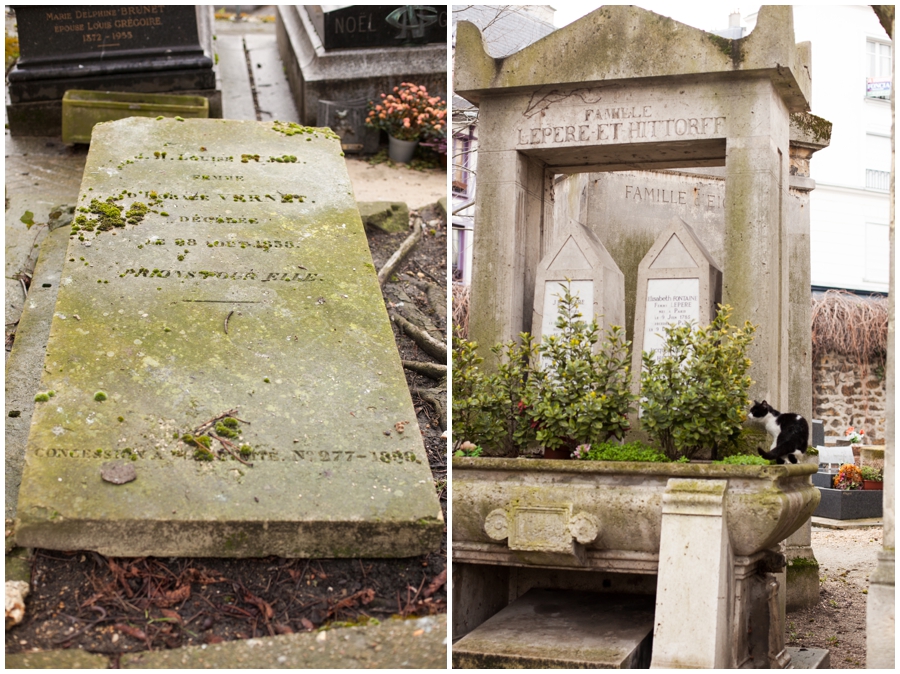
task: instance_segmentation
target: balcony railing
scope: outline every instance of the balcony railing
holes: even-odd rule
[[[890,188],[890,172],[867,169],[866,172],[866,188],[881,191],[888,192]]]

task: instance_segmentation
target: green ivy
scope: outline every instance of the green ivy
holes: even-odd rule
[[[621,445],[614,442],[606,442],[592,445],[582,445],[577,448],[574,457],[581,460],[604,461],[660,462],[666,463],[671,460],[654,448],[640,442],[632,442]]]

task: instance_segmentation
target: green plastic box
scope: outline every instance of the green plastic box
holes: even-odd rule
[[[209,118],[209,100],[202,96],[92,91],[88,90],[68,90],[63,97],[62,118],[62,139],[65,144],[90,143],[92,130],[95,124],[134,116],[145,117],[158,117]]]

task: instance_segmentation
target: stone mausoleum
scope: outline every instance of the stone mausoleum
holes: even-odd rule
[[[716,300],[733,306],[732,323],[758,326],[751,349],[751,397],[811,417],[809,230],[809,157],[829,144],[831,124],[811,114],[810,43],[795,43],[791,7],[763,6],[755,30],[745,38],[729,41],[635,7],[608,6],[501,60],[488,56],[477,28],[462,21],[457,28],[455,92],[479,107],[479,167],[469,337],[487,345],[514,339],[521,331],[537,332],[543,271],[568,241],[596,239],[624,277],[624,317],[629,339],[648,310],[647,288],[670,289],[699,316]],[[638,634],[615,666],[786,667],[793,657],[782,641],[785,600],[801,604],[817,594],[817,580],[791,574],[791,559],[815,560],[809,542],[808,507],[779,514],[783,527],[752,544],[731,500],[751,487],[735,472],[692,486],[678,475],[656,486],[649,478],[596,476],[587,467],[557,468],[524,480],[531,487],[516,491],[517,471],[503,459],[455,460],[454,475],[454,660],[461,667],[505,663],[535,666],[544,656],[556,666],[575,666],[552,647],[542,655],[537,641],[527,659],[504,649],[503,640],[515,633],[520,644],[533,637],[515,627],[529,623],[517,614],[544,610],[555,601],[533,592],[580,590],[655,594],[652,653]],[[621,536],[606,505],[620,496],[617,489],[639,485],[635,498],[648,508],[650,522]],[[720,580],[707,586],[687,562],[696,552],[671,548],[674,540],[706,541]],[[808,494],[810,466],[798,465],[776,480],[785,494]],[[595,609],[559,595],[556,607],[567,605],[574,626]],[[583,501],[578,487],[594,483],[609,498]],[[691,627],[676,626],[687,602],[696,609]],[[612,601],[640,612],[639,603]],[[668,271],[657,280],[652,272],[662,265]],[[572,237],[582,227],[592,236]]]

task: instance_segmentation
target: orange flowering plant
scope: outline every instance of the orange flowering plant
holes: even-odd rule
[[[445,138],[446,128],[446,101],[438,96],[430,96],[425,86],[404,82],[389,94],[381,93],[381,103],[370,102],[366,125],[373,128],[382,129],[395,138],[408,141],[431,138]]]

